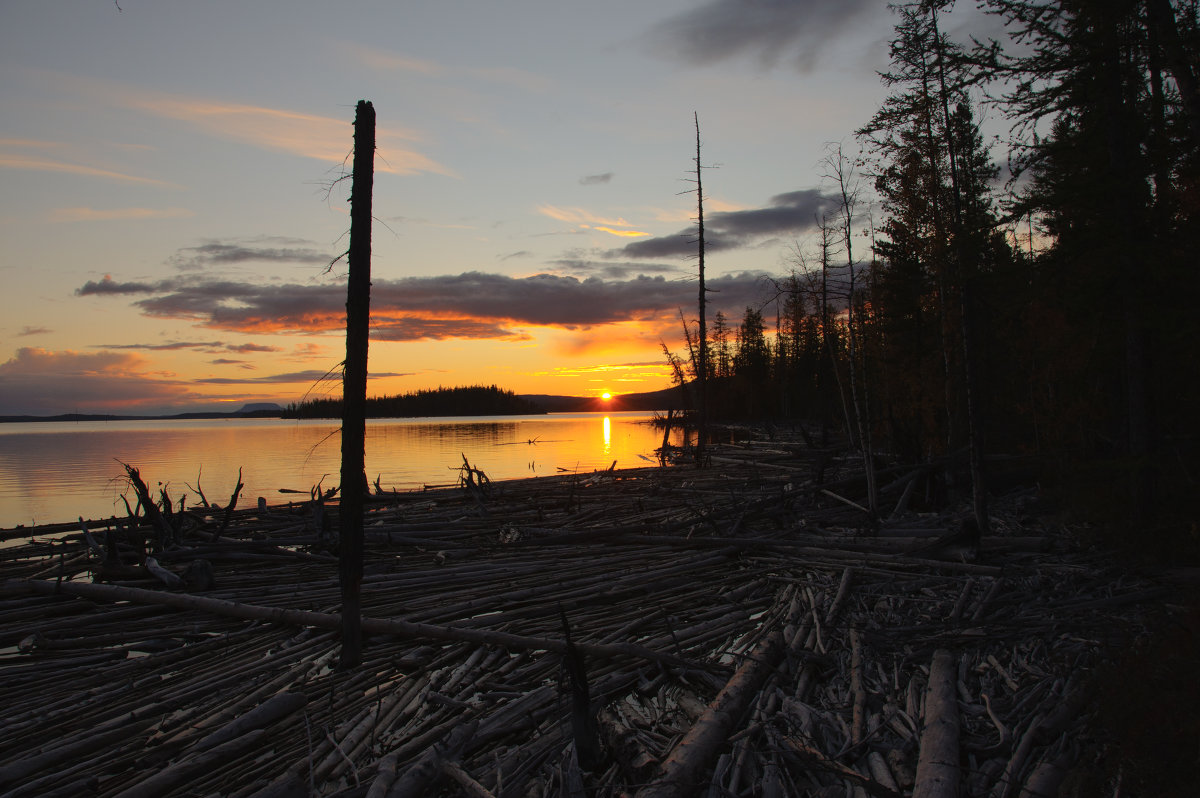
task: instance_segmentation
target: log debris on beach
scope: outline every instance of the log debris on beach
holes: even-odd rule
[[[1094,728],[1088,675],[1105,657],[1139,635],[1169,588],[1078,547],[1037,513],[1031,487],[993,496],[993,534],[979,543],[977,559],[929,546],[970,510],[966,504],[920,515],[906,510],[917,473],[880,471],[880,496],[897,510],[883,523],[863,514],[864,489],[850,462],[779,441],[712,447],[709,468],[656,466],[375,496],[365,515],[362,663],[339,669],[339,599],[335,499],[242,510],[176,510],[169,538],[151,520],[91,522],[78,531],[4,530],[0,561],[0,795],[127,796],[670,795],[1040,796],[1087,763]]]

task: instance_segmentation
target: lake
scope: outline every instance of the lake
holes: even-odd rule
[[[210,419],[101,422],[45,422],[0,424],[0,528],[125,515],[122,492],[132,497],[121,462],[135,466],[155,494],[161,482],[175,501],[186,492],[188,507],[200,501],[190,486],[200,486],[209,502],[227,504],[241,467],[244,485],[238,507],[253,506],[259,496],[274,504],[298,498],[279,489],[302,491],[306,499],[309,489],[323,480],[326,489],[340,482],[340,438],[335,420]],[[506,416],[369,420],[366,431],[366,472],[372,484],[378,477],[383,488],[410,491],[429,485],[456,484],[463,456],[493,480],[604,470],[616,461],[618,468],[652,465],[663,434],[649,423],[653,414],[638,412]]]

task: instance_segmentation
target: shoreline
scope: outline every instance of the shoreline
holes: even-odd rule
[[[156,567],[193,586],[169,587],[139,562],[139,545],[153,547],[160,532],[149,528],[7,549],[0,563],[0,689],[7,729],[0,734],[0,788],[26,793],[83,788],[100,796],[153,787],[155,794],[278,795],[312,782],[320,795],[359,796],[421,773],[463,773],[486,790],[559,792],[569,778],[594,793],[615,794],[654,782],[666,789],[765,789],[779,773],[810,790],[834,784],[891,796],[923,779],[918,756],[935,732],[919,720],[939,699],[932,681],[954,673],[947,703],[962,737],[941,741],[977,764],[957,773],[972,795],[1031,785],[1039,762],[1058,761],[1062,734],[1075,742],[1077,757],[1062,767],[1091,768],[1105,752],[1090,676],[1160,613],[1166,584],[1115,566],[1117,559],[1077,548],[1056,519],[1039,514],[1034,491],[1022,487],[995,498],[996,530],[972,559],[929,548],[963,512],[962,504],[873,524],[860,510],[855,457],[821,455],[793,441],[714,445],[711,466],[647,467],[501,481],[386,497],[368,510],[362,597],[366,643],[359,668],[338,670],[336,504],[308,502],[194,518],[173,546],[154,552]],[[588,693],[583,727],[571,722],[574,689],[561,676],[570,648],[576,644]],[[705,747],[678,746],[689,735],[709,735]],[[726,765],[740,756],[745,766],[736,778]],[[1022,747],[1004,728],[1031,735]]]

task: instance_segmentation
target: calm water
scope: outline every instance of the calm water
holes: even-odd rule
[[[187,491],[189,507],[199,500],[189,487],[199,483],[209,501],[226,504],[236,483],[238,467],[242,467],[244,487],[238,507],[252,506],[261,495],[273,504],[297,497],[280,493],[280,488],[306,492],[323,478],[325,488],[339,483],[340,443],[336,422],[269,419],[0,424],[0,528],[126,514],[119,495],[128,490],[120,460],[138,468],[153,492],[162,482],[175,500]],[[607,468],[615,459],[619,468],[652,464],[662,434],[650,425],[648,413],[577,414],[375,420],[367,425],[366,468],[369,479],[402,491],[456,483],[463,454],[492,480],[550,475],[564,470],[586,472]]]

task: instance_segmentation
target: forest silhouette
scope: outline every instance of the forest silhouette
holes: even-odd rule
[[[883,451],[912,464],[959,457],[986,486],[987,465],[1001,457],[1031,457],[1044,481],[1075,509],[1112,527],[1140,522],[1142,547],[1194,557],[1198,551],[1191,500],[1197,449],[1197,277],[1200,111],[1194,72],[1200,45],[1195,3],[1118,0],[1050,3],[989,0],[983,8],[1005,21],[1013,42],[954,42],[942,28],[938,2],[898,6],[885,101],[858,133],[862,157],[832,146],[822,166],[835,206],[820,220],[816,255],[798,252],[792,273],[775,282],[772,297],[734,321],[718,313],[703,337],[695,319],[685,319],[687,351],[670,357],[679,384],[696,385],[704,362],[709,413],[716,419],[814,419],[842,431],[867,455]],[[1008,136],[986,141],[978,119],[999,114],[1011,125]],[[872,186],[883,214],[873,219],[865,197]],[[1006,162],[1009,180],[1001,181],[997,161]]]

